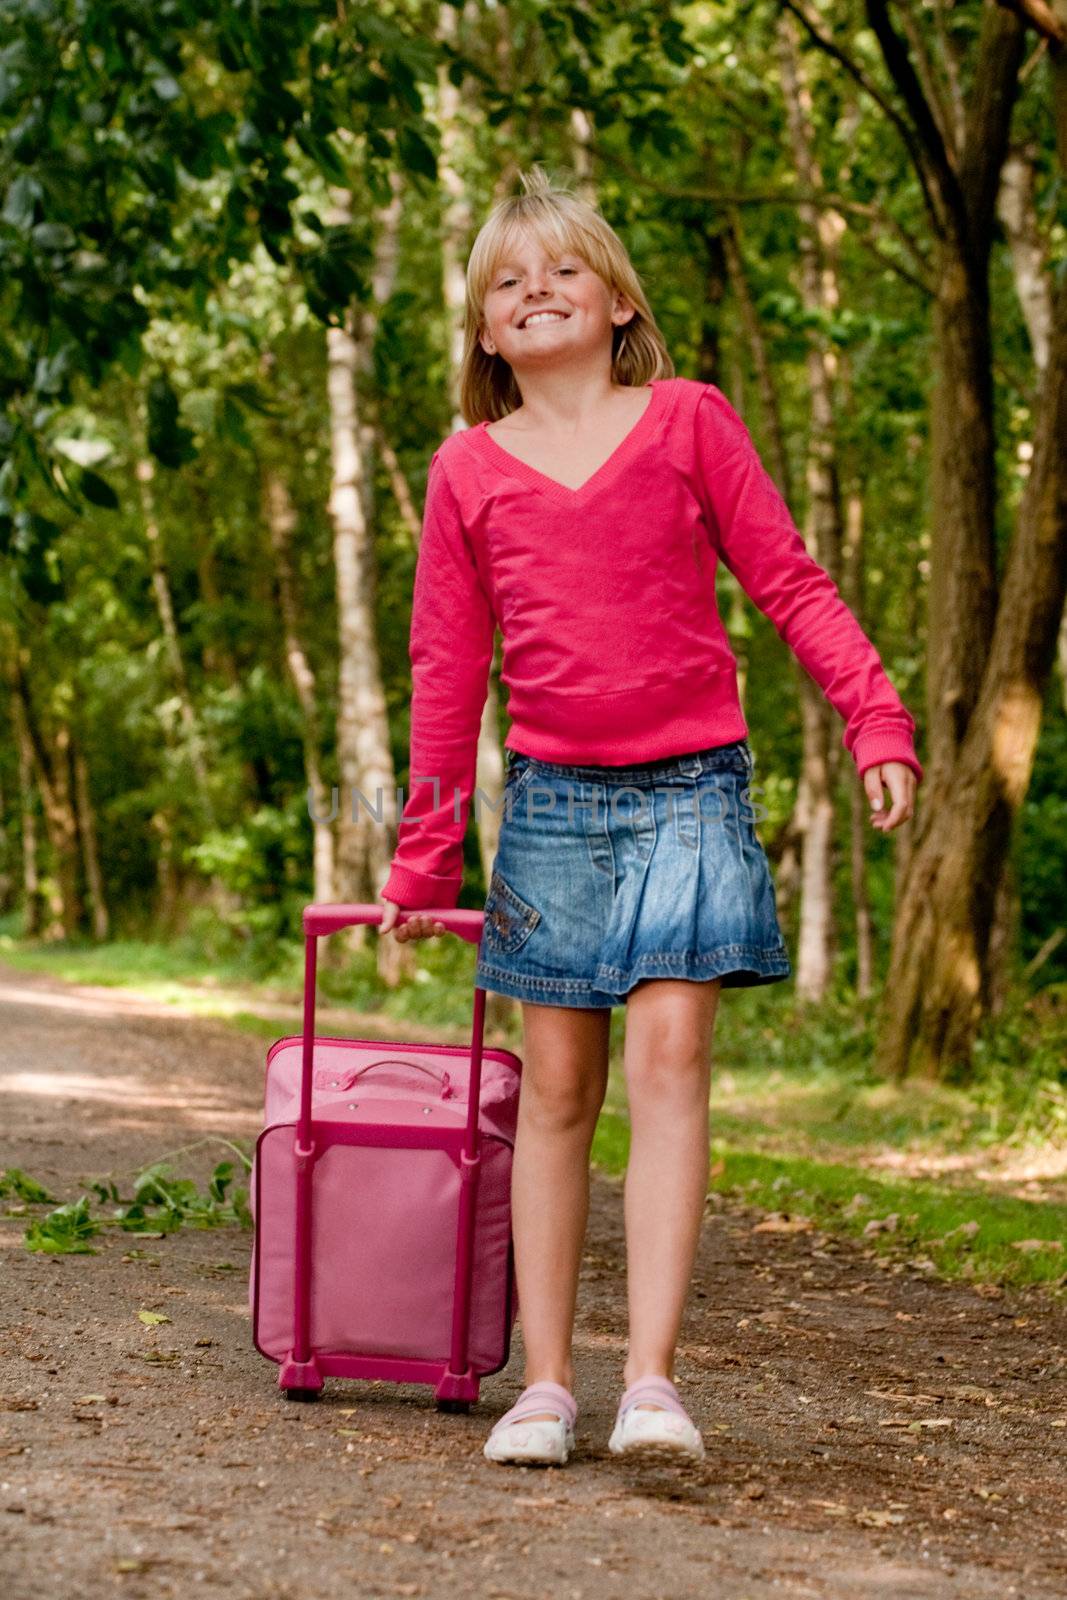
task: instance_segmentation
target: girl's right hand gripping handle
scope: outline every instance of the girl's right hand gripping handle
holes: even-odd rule
[[[306,936],[320,936],[330,934],[346,927],[363,924],[376,925],[382,921],[384,907],[380,904],[323,904],[308,905],[303,911],[303,928]],[[448,931],[473,944],[480,944],[484,920],[484,911],[453,908],[438,910],[430,908],[400,910],[395,926],[400,926],[413,915],[428,916],[442,923]]]

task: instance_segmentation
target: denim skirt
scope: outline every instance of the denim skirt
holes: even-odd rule
[[[500,835],[488,892],[474,982],[483,989],[541,1004],[604,1009],[625,1004],[629,990],[645,978],[720,979],[724,987],[763,985],[787,978],[792,971],[779,924],[769,863],[755,831],[749,789],[754,764],[747,738],[723,746],[626,767],[555,764],[509,750]]]

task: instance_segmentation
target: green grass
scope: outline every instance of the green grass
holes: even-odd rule
[[[731,1147],[724,1139],[713,1139],[710,1189],[751,1206],[791,1217],[807,1218],[826,1231],[865,1237],[873,1254],[907,1262],[944,1277],[1022,1287],[1039,1283],[1062,1291],[1067,1284],[1067,1204],[1027,1201],[977,1188],[946,1188],[926,1180],[875,1178],[863,1167],[799,1157],[776,1157]],[[621,1114],[605,1109],[599,1121],[592,1152],[596,1166],[617,1176],[625,1172],[629,1149],[629,1125]],[[894,1218],[887,1230],[864,1234],[868,1224]]]

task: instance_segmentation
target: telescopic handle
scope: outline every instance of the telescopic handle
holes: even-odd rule
[[[303,928],[306,936],[324,936],[350,926],[379,924],[384,914],[384,907],[381,903],[353,904],[333,904],[324,903],[308,905],[303,911]],[[448,932],[453,933],[473,944],[480,944],[485,914],[481,910],[452,908],[436,909],[428,907],[400,909],[395,926],[400,926],[414,915],[427,916],[442,923]]]

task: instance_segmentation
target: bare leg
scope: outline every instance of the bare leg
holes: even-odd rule
[[[607,1086],[611,1011],[523,1003],[524,1058],[512,1176],[512,1218],[520,1317],[526,1354],[525,1385],[548,1380],[573,1388],[572,1341],[582,1249],[588,1220],[590,1147]],[[550,1412],[537,1415],[551,1421]]]
[[[672,1379],[676,1347],[700,1234],[709,1177],[708,1107],[712,1036],[722,980],[701,981],[655,979],[642,981],[628,994],[625,1051],[625,1069],[631,1124],[631,1145],[624,1190],[628,1264],[629,1350],[623,1376],[626,1385],[653,1374]]]

